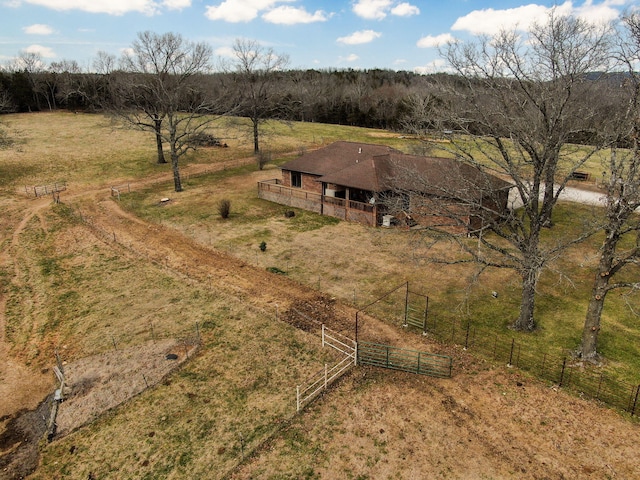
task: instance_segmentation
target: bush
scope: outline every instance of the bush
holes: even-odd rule
[[[268,152],[260,151],[256,156],[256,162],[259,169],[260,170],[262,170],[266,164],[272,161],[272,156],[270,152]]]
[[[219,201],[218,206],[218,213],[220,214],[221,218],[226,219],[229,217],[231,209],[231,201],[227,199],[224,199]]]

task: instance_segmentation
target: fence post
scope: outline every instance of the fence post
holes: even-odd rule
[[[640,392],[640,384],[639,384],[636,389],[634,401],[631,410],[631,416],[634,416],[637,405],[638,399]]]
[[[566,366],[566,357],[564,357],[562,366],[561,373],[558,385],[561,386],[562,386],[563,382],[564,374]]]
[[[325,324],[322,324],[322,346],[324,349],[325,345]]]
[[[406,284],[405,305],[404,319],[404,323],[403,326],[407,327],[408,323],[408,318],[409,298],[409,283],[407,280]]]
[[[296,411],[299,412],[300,410],[300,387],[298,384],[296,387]]]
[[[328,381],[327,383],[328,373],[328,366],[325,362],[324,375],[324,388],[326,391],[328,383]]]
[[[467,326],[465,338],[465,343],[464,347],[465,351],[468,347],[468,344],[470,328],[470,321],[468,321],[467,324]]]
[[[354,366],[357,366],[358,364],[358,344],[355,340],[354,343]]]
[[[512,362],[513,354],[515,343],[515,338],[513,338],[512,341],[511,347],[509,360],[508,365],[511,366],[512,366]]]

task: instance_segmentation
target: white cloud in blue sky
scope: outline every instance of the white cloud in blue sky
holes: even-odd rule
[[[348,45],[354,45],[367,44],[380,37],[382,33],[371,30],[364,30],[355,32],[347,36],[338,38],[336,42]]]
[[[321,10],[317,10],[312,13],[309,12],[303,8],[301,8],[290,6],[280,6],[266,12],[262,17],[266,21],[274,24],[293,25],[320,22],[325,22],[332,16]]]
[[[189,40],[209,43],[216,52],[226,52],[237,38],[252,39],[290,57],[292,68],[338,68],[347,65],[357,68],[400,68],[419,71],[433,71],[444,67],[438,53],[438,46],[457,39],[468,39],[477,34],[492,35],[504,28],[526,30],[534,21],[543,21],[553,5],[559,14],[574,15],[595,22],[616,20],[626,10],[637,5],[638,0],[566,0],[559,4],[557,0],[450,0],[446,1],[385,0],[210,0],[0,0],[0,62],[8,61],[24,52],[38,53],[43,59],[74,60],[87,69],[100,50],[117,56],[132,44],[138,33],[147,30],[159,33],[172,32],[180,34]]]
[[[434,36],[430,35],[420,38],[417,43],[417,46],[421,48],[427,48],[438,47],[446,44],[455,41],[455,37],[448,33],[438,35]]]
[[[49,35],[55,32],[49,25],[41,24],[34,24],[27,26],[23,27],[23,31],[27,34],[32,35]]]
[[[397,2],[390,0],[357,0],[353,5],[353,11],[356,15],[365,19],[376,20],[381,20],[387,17],[387,15],[407,16],[418,15],[420,12],[419,8],[406,2]]]
[[[151,0],[20,0],[11,2],[16,5],[14,8],[20,8],[23,4],[43,7],[54,10],[61,11],[68,11],[77,10],[92,13],[104,13],[112,15],[122,15],[131,12],[137,12],[150,15],[159,12],[160,3]],[[167,3],[172,3],[181,2],[181,0],[174,0]]]

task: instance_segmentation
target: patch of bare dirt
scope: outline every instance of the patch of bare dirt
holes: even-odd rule
[[[64,366],[65,385],[64,400],[60,405],[57,418],[57,436],[63,436],[88,423],[105,412],[123,403],[148,388],[157,384],[170,373],[194,354],[195,346],[171,339],[140,345],[124,350],[115,350],[91,357],[86,357]]]
[[[105,412],[118,406],[145,390],[159,383],[168,375],[195,354],[195,346],[168,339],[122,350],[116,350],[85,358],[63,365],[65,384],[63,391],[63,400],[59,402],[52,440],[66,435],[97,418]],[[4,430],[0,436],[0,477],[4,479],[22,479],[35,470],[39,460],[38,443],[51,431],[50,422],[55,400],[52,393],[34,410],[20,412],[5,420]]]

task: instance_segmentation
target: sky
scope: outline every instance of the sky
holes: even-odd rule
[[[552,7],[562,14],[578,16],[592,22],[612,21],[640,6],[640,0],[580,0],[528,2],[517,0],[161,0],[0,0],[0,64],[7,65],[24,52],[38,54],[45,65],[66,60],[75,60],[84,71],[90,71],[99,51],[119,57],[133,43],[140,32],[177,33],[190,42],[205,42],[211,46],[217,59],[229,58],[236,39],[248,39],[289,58],[289,69],[388,69],[428,73],[446,69],[437,47],[451,40],[469,40],[478,35],[493,35],[503,28],[525,30],[535,21],[543,21]]]

